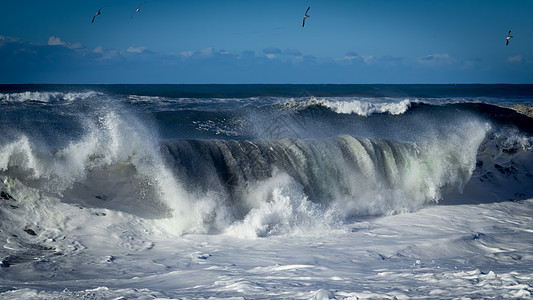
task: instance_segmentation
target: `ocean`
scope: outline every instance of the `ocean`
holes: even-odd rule
[[[481,298],[531,298],[533,283],[533,85],[266,85],[0,85],[0,298],[5,299],[208,299],[242,299]]]

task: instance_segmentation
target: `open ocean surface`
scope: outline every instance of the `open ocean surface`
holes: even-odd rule
[[[0,298],[66,299],[245,298],[293,299],[424,298],[530,298],[533,289],[533,118],[523,111],[533,108],[533,85],[0,85]]]

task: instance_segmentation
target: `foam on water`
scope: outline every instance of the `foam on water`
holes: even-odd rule
[[[397,115],[405,113],[409,109],[411,102],[407,99],[397,102],[381,103],[377,103],[370,101],[351,101],[347,102],[343,101],[328,101],[324,100],[319,103],[324,106],[329,108],[338,113],[347,114],[356,114],[362,116],[368,116],[372,114],[381,113],[387,113],[393,115]]]
[[[87,92],[31,92],[9,93],[0,93],[0,103],[10,103],[25,102],[30,101],[47,103],[52,102],[70,102],[78,100],[85,100],[102,94],[94,91],[89,91]]]
[[[277,173],[272,177],[260,183],[253,184],[246,189],[243,199],[248,210],[247,214],[242,221],[238,220],[232,223],[225,231],[228,234],[247,238],[262,237],[274,235],[300,235],[316,234],[319,232],[324,232],[340,224],[339,212],[328,210],[316,203],[309,201],[300,184],[296,182],[289,175],[282,173]]]
[[[357,99],[347,98],[338,98],[318,99],[312,96],[309,100],[301,101],[291,100],[283,103],[283,106],[291,110],[299,110],[314,106],[322,106],[328,108],[337,113],[342,114],[355,114],[361,116],[369,116],[373,114],[384,114],[399,115],[405,113],[409,108],[412,102],[408,99],[401,100],[397,99],[373,99],[355,98]]]

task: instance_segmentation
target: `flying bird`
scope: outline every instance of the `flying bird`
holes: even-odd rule
[[[510,40],[513,36],[511,36],[511,31],[510,29],[506,38],[506,45],[508,45]]]
[[[91,23],[94,23],[94,21],[96,17],[97,16],[101,14],[101,9],[104,7],[101,7],[95,15],[94,15]]]
[[[132,14],[130,18],[131,20],[135,14],[139,12],[141,7],[145,2],[142,2],[136,9]]]
[[[303,18],[303,22],[302,27],[306,26],[305,25],[305,22],[306,18],[310,17],[308,14],[308,12],[310,8],[311,7],[308,7]]]

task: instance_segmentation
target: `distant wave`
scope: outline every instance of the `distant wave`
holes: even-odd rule
[[[153,103],[167,100],[169,98],[157,96],[150,96],[134,95],[130,95],[129,94],[128,99],[131,103]]]
[[[377,102],[376,99],[370,99],[366,100],[362,99],[345,99],[333,100],[336,98],[328,99],[320,99],[312,98],[306,101],[298,101],[292,100],[282,104],[285,108],[293,110],[300,110],[315,106],[320,106],[328,108],[334,112],[340,114],[354,114],[362,116],[369,116],[373,114],[384,114],[399,115],[404,113],[411,107],[411,100],[405,99],[400,101],[391,99],[392,100],[385,100],[382,102]]]
[[[28,92],[12,93],[0,93],[0,103],[5,103],[28,102],[40,102],[44,103],[55,102],[70,102],[78,100],[84,100],[101,94],[95,91],[81,92],[34,92],[26,91]]]

